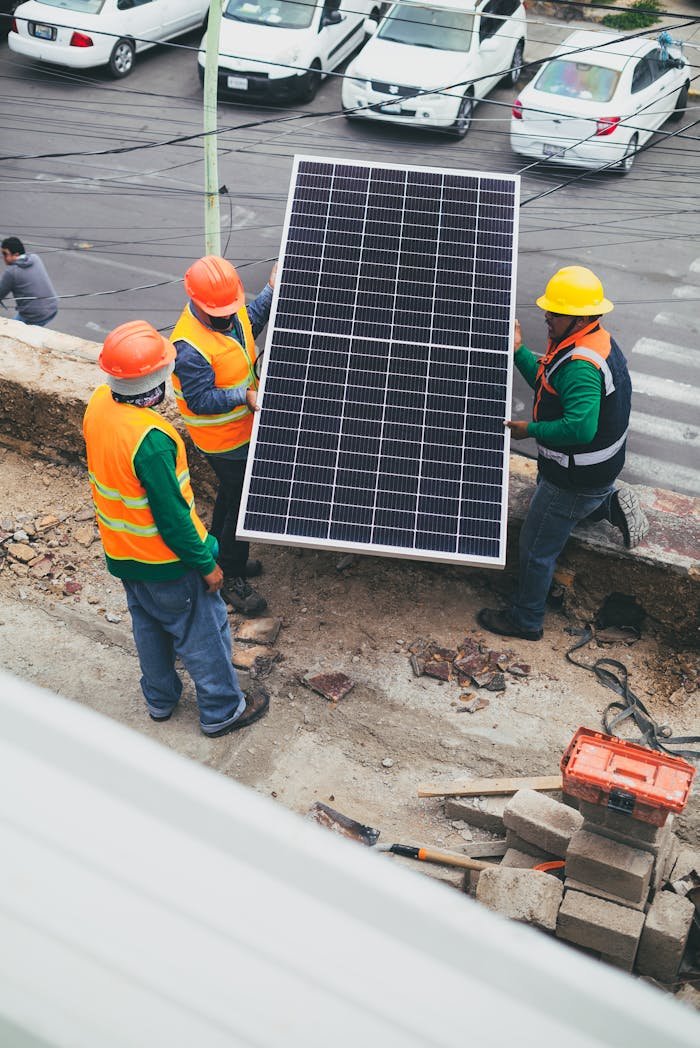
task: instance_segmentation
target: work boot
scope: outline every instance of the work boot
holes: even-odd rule
[[[639,544],[649,531],[649,523],[642,509],[636,494],[630,486],[616,489],[611,498],[611,515],[612,523],[622,531],[624,543],[627,548],[633,548]]]
[[[245,578],[249,579],[250,578],[256,577],[261,575],[263,571],[263,566],[261,561],[257,559],[248,559],[245,568]]]
[[[246,706],[242,714],[226,727],[211,733],[204,733],[210,738],[217,738],[250,725],[263,716],[269,708],[270,698],[266,689],[258,685],[245,694]]]
[[[259,594],[242,578],[236,578],[226,577],[221,590],[222,596],[235,610],[249,617],[254,617],[259,615],[267,609],[266,599]]]
[[[531,641],[539,641],[543,635],[543,630],[528,630],[520,628],[512,619],[509,612],[490,609],[481,609],[477,615],[477,623],[490,632],[503,636],[514,637]]]

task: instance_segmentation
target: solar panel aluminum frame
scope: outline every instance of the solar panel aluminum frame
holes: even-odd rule
[[[283,227],[277,275],[268,327],[267,350],[264,354],[259,382],[258,402],[262,410],[255,414],[237,528],[237,536],[242,539],[313,549],[376,555],[414,560],[448,563],[499,569],[505,567],[508,501],[508,468],[510,445],[510,430],[504,427],[502,476],[498,546],[498,556],[485,556],[448,551],[361,542],[267,531],[246,527],[245,523],[259,432],[265,409],[265,387],[271,360],[270,347],[274,346],[278,305],[284,279],[288,237],[295,199],[298,172],[301,165],[307,163],[327,165],[331,170],[337,165],[348,167],[484,179],[494,179],[514,184],[514,201],[510,266],[510,306],[508,318],[508,351],[505,355],[506,373],[504,405],[507,414],[512,397],[513,367],[512,343],[515,319],[515,292],[517,271],[519,176],[497,173],[445,168],[380,163],[295,154]]]

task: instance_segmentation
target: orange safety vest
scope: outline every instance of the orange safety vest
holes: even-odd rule
[[[83,423],[83,430],[87,451],[88,472],[100,535],[106,553],[112,560],[132,560],[148,564],[176,563],[180,558],[164,543],[153,517],[146,492],[134,469],[134,458],[145,436],[153,429],[160,430],[173,440],[177,447],[176,472],[182,494],[189,506],[192,521],[201,539],[207,538],[207,530],[196,513],[184,443],[172,425],[153,410],[115,402],[107,385],[100,385],[89,400]]]
[[[200,353],[214,370],[214,387],[222,389],[259,388],[254,368],[256,358],[256,347],[249,318],[245,306],[236,314],[244,334],[243,345],[228,334],[219,333],[205,326],[193,315],[188,304],[183,311],[170,337],[170,341],[184,340]],[[172,381],[178,406],[194,444],[206,454],[218,454],[236,449],[250,442],[253,424],[253,414],[245,403],[224,413],[211,415],[197,415],[189,407],[183,394],[175,363]]]

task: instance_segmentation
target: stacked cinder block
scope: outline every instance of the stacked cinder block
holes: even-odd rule
[[[476,888],[476,899],[506,916],[556,934],[561,939],[617,967],[669,985],[676,980],[695,913],[694,902],[669,888],[681,889],[680,879],[692,869],[700,871],[700,854],[681,848],[672,830],[672,816],[660,827],[583,800],[578,811],[571,796],[563,804],[537,791],[523,790],[513,795],[502,808],[507,850],[500,865],[481,873]],[[542,863],[563,858],[565,866],[563,885],[555,876],[532,869]]]
[[[582,827],[572,836],[566,855],[565,893],[557,924],[557,937],[593,951],[610,963],[630,971],[634,969],[661,982],[669,983],[676,979],[693,918],[693,906],[685,899],[661,890],[670,877],[679,842],[672,831],[672,816],[660,827],[612,810],[605,806],[581,801]]]

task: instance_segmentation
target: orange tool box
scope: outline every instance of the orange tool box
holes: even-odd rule
[[[576,732],[561,760],[564,791],[587,802],[600,805],[638,820],[660,826],[664,826],[669,812],[679,813],[686,807],[696,769],[682,758],[670,756],[581,726]]]

